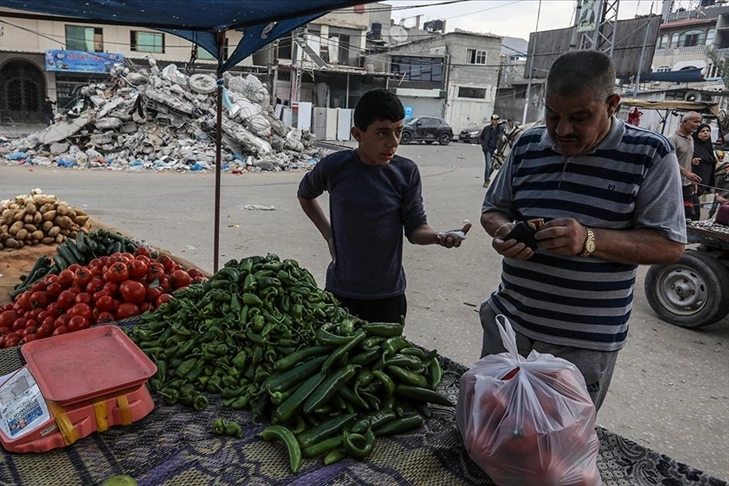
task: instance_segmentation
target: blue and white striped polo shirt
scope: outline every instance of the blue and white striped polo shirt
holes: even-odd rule
[[[552,219],[570,217],[589,227],[612,229],[653,229],[671,241],[686,243],[686,230],[681,195],[681,185],[677,159],[669,141],[661,135],[623,122],[613,116],[610,132],[592,152],[575,157],[567,157],[556,151],[544,125],[529,129],[520,137],[484,200],[482,213],[497,209],[517,221],[535,218]],[[524,261],[504,258],[502,268],[502,282],[487,302],[494,311],[508,317],[515,330],[533,339],[554,344],[605,351],[620,350],[624,345],[628,330],[637,266],[598,259],[555,256],[540,248],[531,259]]]

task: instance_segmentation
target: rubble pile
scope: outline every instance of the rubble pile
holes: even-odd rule
[[[129,67],[117,66],[112,70],[109,83],[87,85],[80,90],[81,98],[70,111],[56,116],[55,122],[43,131],[0,145],[0,155],[9,163],[120,170],[209,170],[215,168],[215,156],[217,80],[206,74],[184,75],[171,63],[161,71],[150,57],[150,68],[131,71]],[[232,171],[271,170],[286,170],[305,166],[315,161],[319,154],[310,134],[289,126],[276,117],[266,88],[254,75],[236,76],[225,72],[224,79],[222,126],[222,169]]]

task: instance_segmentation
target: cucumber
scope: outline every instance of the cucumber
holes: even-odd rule
[[[72,254],[75,260],[80,264],[85,264],[86,260],[85,256],[79,250],[74,239],[68,238],[65,243],[65,245]]]
[[[76,260],[74,255],[65,244],[57,245],[57,252],[67,264],[67,266],[76,263],[82,263]]]

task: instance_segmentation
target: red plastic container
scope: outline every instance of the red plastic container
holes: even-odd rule
[[[127,425],[143,418],[153,410],[154,402],[145,382],[157,372],[154,363],[116,326],[106,325],[26,343],[21,349],[28,366],[55,418],[48,421],[34,431],[14,440],[0,433],[0,442],[6,450],[14,452],[42,452],[65,446],[96,431],[103,431],[113,425]],[[65,424],[65,438],[58,426],[61,422]]]

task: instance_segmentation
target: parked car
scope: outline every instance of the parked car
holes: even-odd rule
[[[478,138],[483,128],[474,127],[472,128],[465,129],[460,132],[458,137],[458,141],[464,143],[478,144],[479,142]]]
[[[407,144],[413,141],[423,141],[429,145],[436,141],[441,145],[448,145],[453,137],[453,133],[452,129],[442,118],[432,117],[417,117],[407,122],[404,127],[400,141],[401,144]]]

